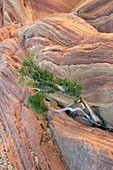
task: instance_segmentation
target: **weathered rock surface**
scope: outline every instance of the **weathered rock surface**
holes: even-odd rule
[[[72,10],[74,14],[79,16],[85,19],[86,20],[92,25],[99,31],[102,32],[106,32],[108,33],[113,32],[113,1],[111,0],[94,0],[96,1],[90,0],[84,0],[86,1],[81,1],[81,3]]]
[[[28,92],[20,87],[18,85],[18,78],[16,70],[19,66],[20,62],[24,59],[25,55],[25,51],[21,49],[17,38],[11,38],[11,32],[8,27],[5,28],[0,31],[7,30],[7,34],[4,33],[6,37],[0,44],[0,169],[3,170],[9,169],[16,170],[30,170],[41,169],[45,170],[50,169],[57,169],[61,170],[65,169],[59,157],[54,145],[52,141],[44,120],[38,117],[29,109],[22,104],[26,98]]]
[[[100,129],[98,129],[86,126],[75,121],[64,113],[62,115],[58,115],[50,112],[49,114],[50,122],[50,126],[53,136],[54,140],[55,139],[59,149],[63,156],[64,160],[68,165],[70,170],[103,170],[101,169],[108,170],[112,170],[113,168],[113,135]]]
[[[72,9],[72,13],[81,17],[86,20],[98,30],[98,31],[103,32],[113,32],[113,26],[112,28],[113,22],[113,1],[111,0],[102,0],[104,1],[98,0],[94,0],[96,1],[90,0],[84,0],[86,1],[80,0],[69,0],[71,1],[63,0],[57,0],[53,1],[47,0],[44,1],[40,0],[27,0],[29,1],[23,0],[14,0],[16,1],[8,0],[1,1],[0,5],[3,9],[2,11],[1,9],[3,17],[2,18],[1,13],[0,16],[2,24],[9,25],[9,23],[13,22],[16,23],[27,23],[32,21],[36,18],[47,16],[50,14],[57,13],[70,12]],[[2,19],[4,17],[3,22]]]
[[[113,39],[112,41],[113,34],[100,33],[85,21],[77,16],[75,16],[72,14],[58,14],[50,17],[44,18],[27,27],[24,29],[20,29],[17,36],[20,37],[20,41],[22,41],[28,53],[35,55],[36,61],[41,65],[39,66],[45,67],[49,69],[56,75],[65,76],[78,81],[83,84],[83,89],[82,96],[93,106],[99,106],[101,116],[104,118],[105,122],[111,126],[113,126],[112,110],[113,104],[112,98],[113,70],[112,72],[113,64]]]
[[[69,0],[71,1],[63,0],[57,0],[53,1],[49,0],[14,0],[16,1],[10,0],[0,0],[0,9],[3,8],[3,10],[0,10],[0,18],[2,23],[0,23],[0,28],[2,24],[7,25],[11,24],[12,22],[17,24],[20,23],[28,23],[33,21],[34,19],[42,17],[47,16],[54,13],[69,12],[76,6],[74,5],[80,4],[78,3],[82,1],[80,0]],[[1,14],[2,12],[2,16]],[[2,20],[3,17],[3,21]]]
[[[97,29],[103,32],[112,32],[112,27],[106,27],[106,22],[104,22],[105,26],[97,25],[97,17],[99,22],[104,17],[105,9],[108,9],[106,13],[109,17],[112,12],[110,12],[112,1],[103,0],[102,3],[98,0],[94,1],[90,0],[82,1],[70,1],[67,7],[65,4],[66,0],[62,1],[38,1],[37,8],[41,9],[34,15],[42,16],[50,14],[48,13],[62,12],[62,8],[61,4],[64,4],[63,8],[63,12],[69,12],[73,6],[79,2],[81,2],[73,11],[73,13],[66,14],[66,13],[55,14],[51,16],[40,19],[29,25],[24,26],[16,30],[20,25],[7,27],[0,29],[0,106],[0,169],[25,169],[29,170],[34,169],[41,169],[45,170],[49,169],[56,170],[65,169],[58,155],[46,126],[42,119],[38,117],[28,108],[23,105],[23,103],[29,91],[24,89],[17,85],[18,77],[15,69],[19,67],[19,63],[24,59],[26,52],[34,55],[34,58],[37,64],[50,70],[56,75],[67,77],[79,81],[83,86],[82,95],[91,106],[94,106],[104,120],[107,126],[113,127],[113,77],[113,34],[101,33],[96,30]],[[57,115],[50,111],[48,114],[49,121],[49,125],[60,152],[63,156],[63,160],[70,170],[101,170],[113,170],[113,156],[112,145],[113,137],[112,133],[85,125],[70,118],[64,113],[61,115]],[[18,8],[22,9],[26,7],[24,1],[14,1],[21,4]],[[29,21],[27,13],[22,12],[26,17],[24,19]],[[67,100],[60,98],[61,102],[67,103]],[[18,14],[13,10],[13,16]],[[33,0],[32,3],[36,4],[37,1]],[[103,14],[100,8],[104,9],[104,13]],[[90,23],[96,27],[94,28],[89,24]],[[23,8],[19,7],[24,3]],[[44,7],[45,11],[41,13]],[[21,23],[21,19],[17,21]],[[58,99],[59,96],[54,96]],[[33,8],[35,9],[35,4]]]
[[[21,23],[28,23],[32,22],[34,18],[31,6],[30,0],[14,0],[16,1],[10,0],[0,0],[1,1],[2,9],[3,21],[3,25],[10,25],[12,22],[16,24]]]
[[[49,15],[49,14],[58,13],[69,12],[78,4],[83,0],[68,0],[70,1],[64,0],[57,0],[53,1],[49,0],[32,0],[31,3],[32,8],[36,18],[38,18]]]

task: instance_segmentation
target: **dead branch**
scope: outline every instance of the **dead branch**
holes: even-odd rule
[[[87,119],[85,120],[88,120],[92,125],[96,124],[94,125],[101,126],[103,124],[102,120],[97,116],[86,102],[82,99],[83,100],[79,99],[81,100],[79,101],[81,105],[81,108],[74,108],[70,107],[74,104],[70,104],[64,108],[59,110],[51,109],[56,113],[60,113],[68,111],[73,115],[75,113],[76,113],[75,116],[81,116],[85,118]]]

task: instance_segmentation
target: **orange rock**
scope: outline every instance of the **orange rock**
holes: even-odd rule
[[[28,23],[33,21],[33,15],[31,7],[30,2],[29,0],[28,1],[24,0],[23,2],[23,0],[19,0],[11,1],[4,0],[3,3],[3,9],[4,21],[4,25],[10,25],[12,22],[16,24],[24,22],[24,23]]]
[[[55,14],[49,17],[47,17],[37,21],[24,29],[20,29],[18,37],[22,40],[24,36],[24,44],[25,48],[29,54],[34,55],[36,59],[40,66],[44,67],[52,71],[56,75],[63,76],[79,81],[83,85],[83,89],[82,94],[90,105],[99,107],[100,114],[104,118],[105,122],[111,126],[113,126],[112,110],[113,104],[112,97],[113,89],[112,91],[113,77],[112,65],[113,63],[113,34],[100,33],[84,20],[79,17],[74,15],[70,13],[71,14]],[[32,37],[28,36],[32,33]]]
[[[66,170],[60,159],[50,136],[46,129],[43,128],[44,124],[46,128],[46,123],[40,123],[44,120],[39,120],[33,112],[25,106],[24,107],[24,102],[27,96],[28,92],[22,88],[18,84],[18,77],[17,73],[15,69],[19,68],[19,64],[24,59],[26,52],[22,50],[17,40],[5,37],[6,39],[0,43],[0,169],[13,169],[17,170],[24,169],[29,170],[34,169],[32,170],[41,169],[46,170],[50,168],[55,170],[59,169],[60,170]],[[8,29],[6,34],[9,34]]]
[[[36,17],[40,17],[40,19],[28,25],[28,23],[24,25],[24,22],[33,21],[32,13],[29,13],[30,1],[16,1],[14,6],[13,1],[5,1],[5,25],[16,21],[22,23],[15,26],[14,22],[10,27],[4,27],[0,29],[0,138],[0,159],[0,169],[23,169],[32,170],[39,169],[48,170],[46,169],[59,170],[66,169],[59,157],[47,128],[44,120],[37,116],[28,108],[23,104],[29,92],[27,89],[24,89],[18,85],[18,76],[15,69],[20,67],[20,63],[24,58],[26,53],[33,54],[36,62],[42,67],[44,67],[52,71],[54,75],[57,75],[79,81],[83,86],[82,95],[89,104],[94,107],[96,111],[98,110],[100,115],[108,126],[113,127],[113,116],[112,112],[113,108],[113,34],[101,33],[94,29],[97,28],[105,32],[112,32],[111,26],[106,27],[106,20],[104,23],[104,14],[108,14],[108,25],[110,24],[109,20],[110,16],[109,13],[112,14],[112,1],[100,0],[75,1],[71,0],[67,2],[66,0],[52,1],[32,1],[32,5],[35,11]],[[113,169],[112,133],[88,126],[84,125],[84,122],[78,122],[70,118],[64,113],[61,115],[54,114],[53,112],[49,112],[48,116],[49,122],[53,137],[56,142],[60,152],[62,154],[64,162],[71,170],[80,169],[88,170],[89,169]],[[67,104],[64,96],[59,99],[62,103]],[[75,5],[77,5],[73,12],[68,14],[59,12],[70,12]],[[42,17],[51,13],[57,13],[50,16]],[[96,27],[91,26],[89,23],[90,23]],[[37,13],[35,9],[39,9]],[[104,27],[101,22],[103,20]],[[100,10],[103,9],[104,13]]]
[[[2,9],[3,13],[2,15],[0,14],[1,18],[3,14],[4,20],[4,25],[10,25],[12,22],[16,24],[24,22],[25,24],[26,22],[28,23],[32,22],[35,18],[39,18],[42,17],[47,16],[54,13],[69,12],[80,2],[82,1],[80,0],[76,0],[78,1],[72,0],[69,1],[65,0],[60,0],[52,1],[44,0],[46,1],[39,0],[41,1],[34,0],[30,1],[32,0],[25,1],[27,0],[16,0],[14,1],[4,0],[2,4],[3,11]]]
[[[79,2],[83,1],[81,0],[68,0],[70,1],[64,0],[54,0],[56,1],[52,0],[32,0],[31,3],[31,5],[32,7],[36,18],[40,18],[46,16],[47,16],[54,13],[61,13],[65,12],[63,13],[70,12],[78,3],[79,5]]]

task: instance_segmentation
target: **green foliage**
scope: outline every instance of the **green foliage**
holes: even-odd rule
[[[34,88],[38,90],[38,92],[34,95],[28,97],[27,102],[30,108],[36,113],[44,113],[47,109],[47,107],[44,101],[45,95],[47,95],[49,93],[54,93],[60,90],[58,88],[57,85],[58,85],[64,89],[64,93],[68,94],[68,95],[73,97],[75,104],[79,98],[80,93],[82,88],[80,84],[77,82],[66,78],[56,77],[54,78],[53,74],[49,71],[48,70],[39,68],[37,64],[33,61],[33,58],[28,55],[27,56],[23,62],[22,61],[21,67],[19,71],[20,77],[20,81],[18,82],[31,88]]]
[[[42,69],[37,66],[37,64],[35,64],[30,56],[28,55],[23,62],[22,61],[21,67],[19,71],[20,75],[20,83],[23,83],[27,85],[27,86],[31,86],[38,89],[44,93],[53,93],[57,91],[57,88],[55,86],[55,82],[53,76],[53,74],[49,71],[45,69]]]
[[[60,84],[64,89],[65,93],[69,95],[70,96],[74,96],[74,102],[76,103],[79,98],[80,93],[82,89],[82,86],[77,82],[73,80],[70,80],[66,78],[65,79],[61,79]]]
[[[44,115],[47,110],[48,110],[47,106],[44,101],[44,95],[40,92],[37,93],[33,95],[30,95],[28,96],[27,103],[29,106],[35,113],[40,114],[40,113]]]

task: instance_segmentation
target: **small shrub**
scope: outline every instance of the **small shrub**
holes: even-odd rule
[[[82,89],[82,86],[77,82],[73,80],[70,80],[66,78],[62,79],[61,79],[59,84],[64,88],[65,93],[69,95],[70,96],[74,96],[74,101],[78,100],[80,93]]]
[[[33,95],[29,95],[27,99],[27,101],[26,101],[29,106],[35,113],[40,114],[40,113],[44,115],[45,115],[45,113],[48,109],[47,105],[45,104],[44,99],[45,99],[43,94],[39,92]]]
[[[53,74],[49,71],[48,70],[39,68],[33,61],[33,59],[28,55],[23,62],[22,61],[21,67],[19,71],[20,75],[20,80],[19,82],[23,84],[27,84],[25,85],[29,86],[39,89],[44,93],[53,93],[57,91],[56,87],[55,86],[55,82],[53,76]]]
[[[44,99],[47,94],[52,93],[59,91],[58,86],[56,85],[58,85],[64,89],[64,93],[68,94],[68,95],[73,97],[75,104],[79,98],[80,93],[82,89],[82,87],[78,82],[71,80],[70,80],[66,78],[56,77],[55,78],[51,72],[45,69],[39,68],[37,64],[33,61],[33,58],[28,55],[27,56],[23,62],[21,63],[21,67],[19,71],[20,76],[20,80],[19,83],[28,86],[32,88],[37,89],[37,93],[31,96],[28,96],[27,102],[29,106],[34,112],[38,114],[40,113],[44,114],[47,110],[47,106],[45,103]]]

